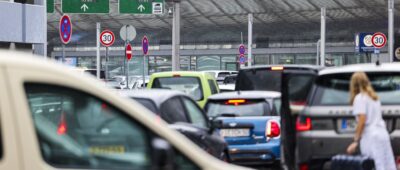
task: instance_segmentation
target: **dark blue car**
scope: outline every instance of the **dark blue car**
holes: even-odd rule
[[[279,111],[281,102],[280,101],[280,92],[256,91],[241,91],[239,92],[233,92],[217,94],[210,97],[209,98],[205,108],[208,116],[213,119],[218,119],[223,121],[223,128],[218,130],[228,144],[228,157],[230,162],[242,165],[257,165],[279,163],[280,157],[280,116]]]

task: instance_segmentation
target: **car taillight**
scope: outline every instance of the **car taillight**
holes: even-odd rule
[[[274,71],[279,71],[284,70],[284,67],[282,66],[275,66],[271,67],[271,70]]]
[[[63,113],[62,112],[61,117],[57,130],[57,133],[60,135],[64,135],[67,131],[67,124],[65,118],[65,113]]]
[[[226,100],[225,104],[228,105],[232,104],[236,106],[237,106],[241,104],[246,103],[246,100],[242,99],[232,99],[227,101]]]
[[[279,124],[275,121],[268,121],[266,127],[266,137],[271,137],[269,138],[278,137],[280,134],[280,129]]]
[[[311,118],[298,117],[296,124],[296,130],[299,131],[306,131],[311,130],[312,126],[311,128]]]
[[[309,168],[308,164],[300,164],[299,166],[299,170],[309,170]]]

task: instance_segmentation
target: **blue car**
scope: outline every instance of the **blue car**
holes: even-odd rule
[[[230,162],[242,165],[258,165],[279,163],[280,159],[280,113],[279,113],[281,101],[280,100],[280,92],[258,91],[240,91],[236,92],[232,92],[217,94],[209,97],[205,109],[210,119],[217,119],[222,120],[223,125],[219,132],[228,144],[228,158]]]

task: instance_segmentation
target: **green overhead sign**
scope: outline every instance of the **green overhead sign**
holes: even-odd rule
[[[46,3],[47,7],[47,13],[53,13],[54,11],[54,0],[47,0],[47,5]]]
[[[164,12],[164,8],[165,4],[164,0],[119,0],[119,12],[122,14],[163,14]]]
[[[79,13],[83,14],[98,13],[109,13],[109,0],[63,0],[61,1],[62,11],[64,13]]]

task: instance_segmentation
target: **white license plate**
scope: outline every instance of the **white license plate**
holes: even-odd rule
[[[242,137],[249,136],[250,134],[250,130],[248,129],[221,129],[220,132],[221,136],[224,137]]]
[[[339,128],[339,131],[342,132],[354,132],[356,130],[357,124],[356,120],[354,119],[350,119],[342,118],[344,119],[339,119],[338,124],[337,124]]]

